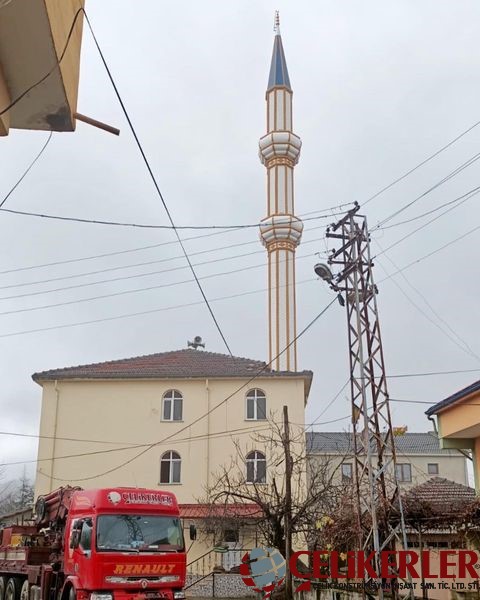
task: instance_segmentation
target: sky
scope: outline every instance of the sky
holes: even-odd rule
[[[265,94],[273,41],[273,11],[280,10],[282,36],[294,97],[294,131],[303,139],[302,153],[295,171],[296,214],[303,215],[356,201],[362,204],[480,120],[479,35],[480,5],[472,0],[423,0],[265,1],[242,0],[195,2],[87,0],[86,10],[176,225],[252,224],[266,216],[265,171],[258,158],[258,140],[265,132]],[[203,337],[208,351],[227,351],[195,286],[191,279],[173,232],[62,222],[0,213],[0,369],[2,388],[0,399],[0,461],[19,462],[5,471],[9,478],[36,458],[37,439],[4,434],[38,434],[41,390],[31,379],[32,372],[182,348],[197,334]],[[387,375],[472,369],[469,373],[389,379],[391,398],[435,403],[479,378],[478,298],[480,293],[477,262],[479,230],[423,260],[431,252],[472,230],[478,221],[480,195],[448,207],[453,209],[374,260]],[[86,27],[83,39],[78,111],[122,129],[118,138],[79,122],[76,133],[55,133],[43,156],[4,205],[8,208],[93,219],[169,224]],[[213,231],[181,231],[189,254],[197,268],[203,287],[234,355],[267,360],[266,255],[254,227],[212,235]],[[462,195],[480,184],[476,162],[390,220],[388,229],[377,224],[425,192],[480,151],[480,125],[429,162],[369,202],[364,208],[372,234],[372,253],[376,255],[442,212],[401,224]],[[298,341],[299,368],[315,371],[305,422],[318,419],[318,429],[347,430],[349,407],[346,389],[334,399],[348,378],[347,329],[344,309],[336,304]],[[332,292],[314,276],[313,267],[327,247],[324,226],[336,218],[306,221],[303,241],[297,252],[297,321],[300,330],[330,301]],[[0,198],[6,194],[47,139],[47,133],[15,130],[0,140]],[[407,425],[410,431],[431,431],[424,404],[391,402],[394,425]],[[81,325],[77,324],[146,311],[151,314]],[[383,282],[386,276],[422,257],[421,261]],[[98,259],[91,256],[124,252]],[[73,259],[77,262],[41,266]]]

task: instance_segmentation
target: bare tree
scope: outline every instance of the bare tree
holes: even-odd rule
[[[4,515],[16,511],[22,510],[32,506],[34,497],[34,491],[33,484],[24,471],[19,480],[9,480],[0,486],[0,515]],[[2,477],[2,472],[0,469],[0,480]]]
[[[235,452],[230,461],[214,474],[213,481],[204,497],[197,500],[210,506],[210,514],[206,517],[202,528],[219,540],[225,530],[231,527],[233,514],[237,527],[255,524],[257,535],[262,544],[276,548],[285,556],[286,552],[285,519],[287,508],[285,493],[285,469],[284,440],[282,426],[272,423],[271,428],[267,434],[255,434],[249,439],[248,447],[263,453],[267,462],[265,472],[257,466],[247,467],[251,454],[239,441],[235,440]],[[311,540],[311,531],[325,514],[330,514],[340,500],[343,486],[334,484],[335,470],[329,460],[314,464],[306,455],[304,433],[302,428],[291,437],[290,451],[292,467],[291,529],[296,545],[304,548]],[[245,510],[247,506],[255,506],[257,510]]]

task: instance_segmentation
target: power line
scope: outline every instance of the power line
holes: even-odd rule
[[[63,49],[59,58],[48,72],[28,88],[0,112],[0,117],[14,106],[33,89],[48,78],[57,68],[63,59],[72,36],[73,31],[79,15],[83,13],[89,28],[96,47],[121,107],[135,140],[149,174],[179,243],[193,275],[204,302],[225,345],[230,355],[232,355],[230,347],[211,307],[203,289],[198,279],[183,242],[179,234],[155,176],[148,160],[118,89],[109,68],[94,32],[86,11],[81,7],[76,12],[73,20]],[[0,208],[0,210],[11,212],[6,209]]]
[[[311,427],[316,424],[320,424],[316,422],[323,416],[323,415],[333,404],[345,389],[350,382],[350,376],[347,380],[339,390],[332,398],[325,407],[322,411],[317,417],[309,426],[310,427]],[[346,418],[348,417],[343,417]]]
[[[96,450],[89,452],[85,452],[59,456],[38,459],[32,459],[25,461],[14,461],[6,463],[1,463],[1,466],[13,466],[32,463],[47,462],[75,458],[86,457],[95,455],[106,454],[135,449],[144,448],[152,446],[159,445],[159,443],[155,442],[153,444],[145,443],[104,450]],[[227,430],[223,432],[207,434],[203,434],[196,436],[191,436],[175,440],[175,443],[179,443],[197,441],[202,441],[209,438],[217,438],[228,437],[233,433],[236,435],[241,435],[253,432],[265,431],[270,428],[263,427],[259,428],[252,428],[248,431],[232,430],[230,432]]]
[[[141,442],[143,443],[135,442],[115,441],[111,440],[107,441],[103,439],[101,440],[82,438],[63,437],[35,434],[31,434],[19,432],[0,431],[0,435],[4,436],[19,437],[42,439],[73,442],[105,444],[114,445],[129,444],[124,448],[120,448],[120,450],[124,450],[130,447],[145,447],[151,445],[151,443]],[[210,434],[203,434],[196,436],[186,438],[182,438],[182,441],[208,437],[210,435],[214,435],[234,433],[241,431],[254,431],[257,429],[250,426],[245,426],[239,428],[215,432],[211,432]],[[0,465],[4,465],[1,462]]]
[[[173,225],[125,222],[106,220],[92,219],[77,217],[72,217],[12,209],[0,208],[0,212],[23,216],[28,216],[46,219],[80,223],[131,228],[135,228],[161,230],[170,230],[174,231],[181,230],[220,230],[247,229],[258,228],[263,224],[261,222],[245,224],[213,225]],[[318,215],[313,217],[309,217],[303,220],[309,221],[321,219],[328,219],[332,215]],[[287,218],[291,215],[285,215]]]
[[[224,343],[229,354],[233,356],[232,352],[221,327],[214,313],[196,273],[181,237],[178,231],[175,227],[174,221],[160,188],[151,166],[130,117],[110,70],[99,44],[87,14],[83,9],[85,17],[93,39],[107,74],[129,126],[136,143],[155,188],[172,227],[174,228],[175,235],[187,261],[202,297],[220,336]]]
[[[187,303],[174,305],[132,313],[129,313],[108,317],[58,325],[14,332],[0,334],[0,338],[14,337],[15,336],[42,332],[100,323],[141,316],[144,316],[161,312],[201,305],[204,301],[194,301]],[[268,291],[268,288],[262,288],[215,298],[211,300],[213,302],[239,298],[244,296],[251,295]],[[306,283],[316,281],[315,277],[310,279],[295,282],[297,286]],[[286,287],[283,285],[280,287]]]
[[[0,271],[0,275],[56,266],[98,259],[148,250],[170,245],[177,244],[177,240],[172,240],[163,242],[127,249],[75,258],[21,267]],[[244,231],[240,229],[226,230],[216,231],[212,233],[204,234],[188,237],[183,239],[184,242],[189,241],[233,233],[237,231]],[[215,247],[211,250],[207,250],[189,254],[192,256],[199,254],[221,250],[236,246],[240,246],[241,244],[221,247]],[[304,229],[306,232],[324,228],[324,226],[317,226]],[[180,258],[184,258],[183,254],[164,260],[172,260]],[[258,241],[246,242],[245,245],[249,244],[258,243]]]
[[[402,378],[415,377],[434,376],[443,375],[458,374],[478,372],[480,371],[480,369],[461,369],[457,370],[450,370],[440,371],[424,372],[410,373],[393,375],[389,375],[388,378]]]
[[[239,392],[248,386],[265,372],[277,358],[286,352],[292,344],[294,344],[320,319],[337,300],[333,298],[295,337],[292,341],[283,348],[269,363],[265,363],[254,375],[241,385],[234,391],[202,415],[193,420],[191,423],[187,424],[176,432],[169,435],[161,440],[150,445],[142,450],[133,457],[116,466],[106,471],[92,476],[75,479],[68,479],[70,483],[90,480],[107,475],[131,463],[150,450],[155,447],[161,445],[170,440],[174,441],[175,436],[190,428],[207,417],[213,412],[226,403]],[[65,479],[51,476],[52,479],[66,481]]]
[[[159,284],[141,288],[137,288],[104,294],[86,298],[83,298],[33,307],[0,312],[0,316],[3,315],[20,313],[56,307],[88,302],[96,300],[143,292],[158,289],[173,287],[194,282],[194,278],[180,281]],[[96,284],[148,276],[187,268],[185,267],[178,267],[173,269],[169,269],[161,271],[129,276],[96,282],[81,284],[48,290],[43,291],[31,292],[9,296],[0,297],[0,300],[7,300],[25,298],[61,291],[86,287]],[[257,263],[257,264],[221,272],[217,272],[199,277],[200,280],[211,279],[265,267],[264,263]],[[297,256],[297,260],[311,257],[314,255],[308,254]],[[220,262],[218,260],[202,262],[198,265]],[[247,256],[256,254],[258,252],[252,252],[240,256]],[[279,261],[283,263],[286,259]]]
[[[404,179],[427,163],[437,156],[471,131],[479,125],[480,121],[478,121],[464,131],[452,140],[428,157],[419,163],[414,167],[392,182],[367,199],[363,204],[364,206],[377,197]]]
[[[396,216],[406,210],[417,202],[448,181],[470,166],[475,162],[480,159],[480,153],[477,153],[438,182],[414,199],[403,206],[390,215],[379,222],[374,228],[374,230],[380,228]]]
[[[412,305],[431,323],[436,327],[458,347],[469,355],[480,361],[480,357],[475,353],[469,345],[449,324],[443,317],[441,317],[421,291],[409,281],[405,274],[400,271],[399,273],[412,290],[421,296],[421,297],[435,316],[446,325],[455,338],[446,331],[440,324],[430,317],[428,313],[423,310],[405,291],[397,280],[393,280],[394,284]],[[395,269],[399,269],[398,265],[386,254],[387,258],[394,267]],[[380,262],[378,263],[386,275],[389,276],[388,272]],[[381,245],[375,239],[375,243],[382,249]]]
[[[167,241],[158,243],[134,248],[99,254],[45,263],[14,268],[8,270],[0,271],[0,275],[42,268],[98,259],[113,256],[137,252],[152,249],[179,243],[175,240]],[[236,229],[226,230],[216,231],[211,233],[198,235],[184,238],[183,242],[234,233]],[[179,257],[183,259],[183,254]]]
[[[480,186],[475,188],[474,188],[461,196],[440,205],[430,210],[409,219],[388,225],[382,227],[381,229],[384,230],[392,228],[413,222],[438,211],[445,207],[458,202],[467,196],[472,197],[471,194],[480,190]],[[461,201],[459,205],[463,204]]]
[[[168,306],[149,310],[90,320],[32,329],[0,334],[0,338],[10,337],[73,327],[93,324],[146,315],[198,305],[203,302],[195,301],[187,303]],[[415,260],[394,272],[380,281],[379,284],[390,279],[400,273],[417,264],[455,243],[466,237],[480,228],[480,226],[478,226],[427,254]],[[215,298],[211,302],[233,299],[262,292],[268,291],[268,287]],[[317,277],[296,282],[296,285],[317,281]],[[286,286],[278,286],[282,288]]]
[[[53,132],[51,130],[46,141],[40,150],[13,186],[8,192],[0,203],[0,208],[4,207],[3,206],[12,194],[17,188],[43,154],[51,140]]]
[[[395,402],[404,403],[423,404],[434,405],[438,403],[438,401],[434,402],[426,401],[415,400],[401,399],[391,398],[388,400]],[[480,406],[480,404],[470,403],[469,402],[468,406]]]
[[[148,266],[153,264],[166,263],[185,258],[183,254],[174,256],[126,265],[113,266],[98,270],[67,275],[40,280],[0,286],[0,290],[23,287],[73,279],[127,269]],[[253,241],[243,242],[212,248],[190,253],[190,257],[198,256],[215,252],[252,245],[258,246],[258,239]],[[263,249],[245,254],[242,254],[219,258],[201,263],[196,263],[195,266],[230,260],[256,254],[264,254]],[[151,273],[134,275],[129,277],[141,277],[151,274],[156,274],[178,270],[187,269],[188,265],[162,271],[158,271]],[[302,242],[302,246],[318,241],[323,238],[318,238]],[[324,226],[318,226],[307,230],[312,231],[319,229],[324,229]],[[94,285],[97,283],[93,282],[84,285]],[[64,290],[60,288],[52,291]],[[117,281],[118,279],[105,281]],[[47,291],[39,293],[50,293]]]
[[[389,279],[406,270],[412,266],[432,256],[446,248],[454,244],[475,232],[480,229],[480,225],[472,229],[448,242],[440,247],[425,255],[407,264],[383,279],[378,283],[381,283]]]
[[[416,233],[422,230],[430,224],[437,220],[446,214],[454,210],[473,197],[480,193],[480,186],[475,188],[466,194],[456,199],[457,200],[463,199],[459,203],[452,206],[440,214],[410,232],[389,246],[379,254],[378,253],[377,257],[390,250]]]

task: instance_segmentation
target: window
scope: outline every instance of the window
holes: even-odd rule
[[[173,451],[168,451],[163,454],[161,458],[160,479],[160,483],[180,483],[181,465],[181,460],[180,456],[177,452]]]
[[[168,390],[163,396],[163,402],[162,419],[166,421],[182,421],[183,409],[183,398],[181,393],[177,390]]]
[[[429,463],[427,466],[428,474],[431,475],[438,475],[439,473],[439,467],[438,463]]]
[[[266,398],[265,394],[262,390],[258,389],[253,389],[248,392],[246,398],[246,420],[266,420]]]
[[[239,541],[239,530],[237,529],[225,529],[224,532],[223,537],[223,541],[227,543],[238,543]]]
[[[259,483],[263,484],[266,483],[266,458],[264,454],[258,451],[253,451],[248,454],[246,458],[247,476],[247,483]]]
[[[408,463],[397,463],[396,468],[396,477],[399,482],[412,482],[411,469],[411,465]]]
[[[351,481],[352,479],[353,474],[352,463],[342,463],[341,467],[342,481]]]
[[[163,516],[129,513],[131,514],[100,515],[97,520],[96,537],[96,544],[97,550],[102,552],[111,551],[120,551],[127,552],[133,550],[139,552],[167,552],[184,551],[184,542],[182,526],[180,518]]]

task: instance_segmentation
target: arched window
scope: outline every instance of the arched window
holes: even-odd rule
[[[163,396],[162,419],[166,421],[182,421],[183,415],[183,398],[181,393],[177,390],[168,390]]]
[[[266,483],[266,459],[265,455],[261,452],[257,451],[253,451],[246,455],[247,483]]]
[[[180,483],[181,467],[181,457],[177,452],[173,451],[168,451],[163,454],[161,458],[160,475],[160,483]]]
[[[266,420],[266,399],[265,392],[259,389],[255,388],[248,391],[246,397],[246,420]]]

